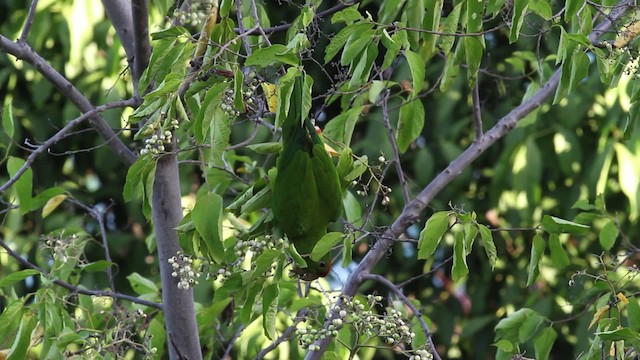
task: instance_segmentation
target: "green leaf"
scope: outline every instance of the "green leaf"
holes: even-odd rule
[[[222,197],[215,193],[210,193],[197,199],[196,203],[191,212],[191,217],[196,229],[206,244],[209,256],[217,263],[221,263],[224,255],[224,247],[222,241]]]
[[[437,32],[440,31],[440,23],[442,16],[442,12],[444,0],[426,1],[426,16],[422,27],[423,29]],[[422,34],[423,45],[421,53],[425,56],[425,59],[429,59],[435,52],[435,45],[440,35],[431,33],[425,33]],[[445,34],[448,31],[444,30]],[[462,3],[457,4],[461,5]]]
[[[353,242],[355,237],[355,235],[348,235],[343,237],[343,242],[342,261],[342,265],[345,269],[353,260],[352,256],[353,250],[353,246],[354,246]]]
[[[79,266],[83,271],[88,272],[99,272],[103,271],[107,269],[115,264],[106,260],[99,260],[97,261],[85,264],[80,264]]]
[[[564,19],[569,23],[571,23],[575,20],[574,18],[578,11],[582,6],[585,6],[585,2],[582,0],[567,0],[565,5],[566,7],[564,15]]]
[[[326,64],[334,58],[337,54],[344,46],[354,32],[360,33],[373,28],[373,24],[369,22],[363,22],[357,22],[353,24],[347,26],[338,32],[331,40],[328,46],[326,47],[324,60]]]
[[[466,6],[465,23],[467,33],[477,33],[482,31],[483,18],[484,14],[484,1],[470,0],[465,1]]]
[[[25,298],[20,298],[13,300],[5,307],[0,315],[0,324],[3,324],[0,327],[0,339],[8,339],[10,335],[13,335],[17,329],[19,325],[19,319],[21,318],[22,314],[26,308],[24,305]]]
[[[366,30],[361,31],[358,29],[352,33],[345,45],[340,61],[341,65],[346,66],[352,63],[366,48],[372,41],[375,34],[374,30]]]
[[[266,337],[272,340],[276,337],[276,320],[278,305],[279,288],[277,283],[273,283],[266,287],[263,293],[263,327]]]
[[[428,259],[435,251],[445,233],[449,227],[449,211],[441,211],[433,214],[427,221],[424,228],[421,232],[418,244],[418,259]]]
[[[423,105],[419,98],[402,105],[400,108],[396,136],[397,144],[401,153],[405,153],[413,141],[415,141],[420,135],[423,129],[425,120],[425,113]]]
[[[382,43],[386,49],[385,55],[381,66],[381,70],[386,70],[392,65],[396,58],[401,48],[401,44],[396,40],[398,37],[397,33],[392,36],[390,36],[386,29],[383,29],[381,39]]]
[[[606,341],[627,341],[631,340],[632,341],[640,339],[640,333],[629,328],[622,328],[620,329],[593,333],[598,336],[603,340]]]
[[[518,338],[520,343],[524,343],[533,337],[537,333],[538,329],[542,324],[544,320],[537,312],[533,312],[528,316],[526,317],[518,331]]]
[[[13,344],[11,347],[11,351],[9,355],[5,360],[18,360],[27,359],[27,353],[31,343],[31,336],[33,331],[37,324],[37,319],[31,312],[27,312],[23,314],[17,334],[15,336]]]
[[[136,293],[140,295],[153,294],[158,294],[159,290],[155,283],[136,272],[134,272],[127,276],[127,280],[128,280],[132,288]]]
[[[234,106],[235,110],[242,112],[244,110],[243,91],[242,87],[244,78],[241,68],[238,66],[234,72]]]
[[[559,236],[555,233],[549,235],[549,242],[550,254],[552,261],[556,268],[560,270],[564,269],[564,268],[570,264],[569,258],[564,248],[560,242]]]
[[[492,232],[484,225],[478,223],[478,227],[486,254],[492,267],[492,271],[495,267],[495,265],[497,258],[497,252],[495,244],[493,239]]]
[[[369,91],[369,102],[376,105],[378,97],[382,90],[385,89],[386,85],[387,84],[383,81],[375,80],[371,82],[371,85]]]
[[[601,229],[599,233],[599,240],[600,244],[603,248],[603,249],[608,251],[612,249],[613,245],[614,245],[619,234],[619,230],[617,226],[613,220],[609,219],[607,221]]]
[[[540,332],[540,334],[534,339],[535,359],[538,360],[548,360],[554,343],[557,337],[557,332],[551,327],[547,327]]]
[[[354,226],[362,226],[364,220],[362,216],[362,208],[357,198],[349,191],[345,191],[343,198],[343,205],[345,212],[345,216],[348,222]]]
[[[518,39],[521,28],[524,21],[525,17],[528,7],[529,0],[513,0],[513,13],[511,23],[511,27],[509,37],[509,42],[512,43]]]
[[[567,233],[579,235],[585,234],[590,228],[589,226],[576,223],[571,221],[548,215],[543,215],[542,225],[545,231],[558,234],[561,233]]]
[[[575,90],[580,83],[588,76],[590,62],[589,58],[585,52],[580,49],[576,49],[576,50],[571,58],[571,62],[572,62],[570,78],[568,89],[571,91]]]
[[[240,319],[241,323],[245,324],[249,324],[251,320],[254,313],[254,305],[263,286],[263,283],[255,282],[248,286],[247,294],[246,299],[240,311]]]
[[[264,143],[247,145],[247,148],[259,154],[273,154],[277,153],[281,150],[282,146],[282,142],[268,142]]]
[[[501,319],[495,328],[496,333],[495,340],[502,339],[512,342],[519,342],[520,333],[520,329],[528,318],[538,316],[537,312],[529,308],[522,308],[507,316],[506,318]]]
[[[536,280],[539,274],[539,264],[541,259],[544,254],[545,249],[546,245],[544,240],[539,234],[535,234],[533,238],[530,261],[528,269],[528,273],[527,286],[532,285]]]
[[[9,138],[13,138],[14,134],[14,122],[12,110],[12,105],[11,101],[6,101],[3,109],[2,116],[2,125],[5,132]]]
[[[460,232],[455,233],[454,254],[452,270],[452,278],[454,282],[456,282],[463,278],[467,276],[469,272],[468,266],[466,260],[466,252],[464,238],[464,233]]]
[[[408,0],[404,10],[404,15],[406,16],[407,22],[408,27],[418,29],[422,28],[425,15],[425,0]],[[417,49],[419,45],[419,38],[420,34],[416,31],[410,31],[408,35],[409,35],[409,39],[410,45],[412,49]]]
[[[411,98],[415,98],[422,90],[424,81],[426,65],[424,60],[421,56],[414,52],[410,50],[405,50],[404,54],[407,61],[409,65],[413,83],[412,82],[413,90]]]
[[[245,61],[245,66],[256,66],[261,67],[276,66],[279,64],[286,64],[296,66],[300,63],[300,60],[296,53],[292,52],[287,46],[280,44],[274,44],[268,47],[256,49]]]
[[[475,239],[476,238],[479,231],[478,227],[475,226],[475,224],[469,223],[465,223],[463,226],[464,232],[465,254],[468,255],[471,253]]]
[[[22,214],[26,213],[30,210],[30,206],[32,199],[33,173],[31,168],[29,166],[20,177],[13,185],[16,191],[19,203],[19,206]],[[22,166],[25,165],[25,161],[21,158],[10,156],[7,162],[7,169],[11,177],[14,177]]]
[[[628,317],[629,328],[635,331],[640,331],[640,305],[637,298],[635,297],[629,299],[629,302],[627,306],[627,319]]]
[[[482,38],[476,37],[464,37],[463,41],[464,41],[466,61],[467,65],[467,76],[469,83],[469,87],[473,87],[477,78],[478,73],[480,65],[482,60],[484,48]],[[469,0],[472,2],[478,3],[478,0]]]
[[[21,281],[28,277],[40,274],[40,272],[34,269],[26,269],[11,273],[5,276],[0,279],[0,287],[10,286],[17,282]]]
[[[448,15],[443,23],[442,32],[444,33],[451,34],[456,33],[460,17],[463,2],[459,2]],[[441,36],[439,47],[443,52],[445,56],[448,56],[452,48],[455,41],[455,36]]]
[[[287,116],[291,105],[291,98],[293,90],[294,81],[296,77],[300,75],[300,71],[296,68],[292,67],[287,69],[287,73],[279,79],[279,85],[276,90],[277,104],[276,117],[276,121],[275,126],[280,127]]]
[[[529,9],[534,13],[541,17],[547,21],[551,20],[553,16],[553,12],[551,6],[547,0],[534,0],[529,2]]]
[[[311,253],[311,260],[315,261],[319,261],[324,256],[343,238],[344,234],[340,232],[329,232],[322,237],[316,244],[313,249]]]
[[[356,106],[337,116],[328,122],[323,131],[324,135],[328,138],[340,144],[350,145],[353,133],[357,121],[360,117],[363,107],[364,106]]]
[[[362,19],[362,16],[355,5],[346,8],[334,14],[331,19],[331,23],[334,24],[342,22],[349,23]]]
[[[256,258],[254,268],[252,273],[250,277],[245,280],[245,284],[252,280],[262,276],[270,269],[277,258],[283,255],[281,251],[276,250],[272,249],[266,249]]]

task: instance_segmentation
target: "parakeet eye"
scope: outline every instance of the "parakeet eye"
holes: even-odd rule
[[[325,261],[320,261],[319,263],[319,267],[322,269],[326,269],[327,265]]]

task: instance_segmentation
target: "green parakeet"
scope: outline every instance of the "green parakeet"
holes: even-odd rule
[[[303,82],[304,75],[295,79],[289,112],[282,125],[282,149],[277,162],[277,175],[273,188],[273,213],[277,222],[297,250],[304,258],[307,264],[307,268],[294,267],[294,272],[303,280],[310,281],[326,276],[331,268],[331,258],[329,253],[318,262],[311,260],[310,255],[315,245],[327,232],[327,225],[338,219],[342,211],[341,186],[334,163],[324,148],[324,144],[313,127],[306,114],[302,114]]]

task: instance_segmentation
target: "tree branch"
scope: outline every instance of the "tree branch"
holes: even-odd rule
[[[129,99],[127,100],[122,100],[94,107],[77,118],[71,121],[61,129],[57,133],[35,149],[27,158],[25,162],[19,170],[4,184],[0,188],[0,194],[3,193],[19,179],[33,163],[38,156],[49,149],[53,145],[62,139],[73,128],[88,119],[103,111],[114,108],[129,107],[134,107],[137,103],[137,99]]]
[[[26,43],[17,43],[10,40],[4,36],[0,34],[0,50],[4,51],[34,66],[36,70],[40,73],[79,109],[82,113],[88,113],[95,108],[87,98],[67,79],[50,65]],[[98,133],[106,142],[110,148],[127,166],[135,162],[137,157],[117,136],[113,130],[105,120],[95,112],[88,120]]]
[[[506,115],[481,138],[474,142],[427,185],[415,199],[405,206],[403,211],[381,238],[366,255],[348,279],[342,292],[345,296],[350,297],[354,296],[365,277],[380,260],[394,243],[391,239],[396,238],[419,219],[421,213],[439,192],[491,146],[511,131],[519,120],[543,104],[548,98],[552,96],[559,84],[562,71],[560,67],[551,77],[529,100],[518,106]],[[609,16],[596,26],[589,36],[589,40],[593,41],[611,27],[613,23],[628,11],[633,4],[634,0],[622,0]],[[308,352],[305,360],[319,360],[332,340],[330,336],[319,342],[320,350]],[[331,323],[336,314],[332,314],[327,320],[327,324]]]
[[[132,0],[131,4],[131,8],[133,24],[133,34],[134,50],[133,54],[129,54],[129,57],[133,57],[132,77],[135,97],[139,96],[138,82],[142,74],[147,67],[148,66],[151,53],[151,47],[149,37],[148,0]]]
[[[111,291],[91,290],[84,289],[58,279],[53,279],[52,282],[57,285],[67,289],[74,293],[86,295],[109,297],[116,299],[120,299],[162,310],[163,306],[160,304],[125,294],[117,293]],[[43,269],[27,260],[11,249],[4,241],[0,239],[0,247],[4,248],[9,255],[25,267],[36,270],[47,278],[50,278],[49,274]]]
[[[127,60],[130,68],[135,70],[134,57],[136,55],[134,35],[132,8],[133,5],[127,0],[102,0],[105,11],[115,30],[121,42],[127,56]]]
[[[382,100],[381,107],[382,105],[384,123],[386,128],[389,141],[392,147],[393,153],[393,160],[402,191],[404,201],[403,206],[409,203],[411,198],[407,184],[407,181],[404,175],[401,164],[400,159],[400,154],[393,130],[390,123],[390,118],[388,109],[388,105],[389,91],[387,90]],[[414,101],[421,101],[419,98]]]
[[[472,90],[472,105],[474,121],[475,141],[481,139],[483,135],[483,126],[479,96],[479,82],[477,78],[475,84]]]
[[[31,29],[35,15],[36,10],[38,2],[38,0],[32,0],[31,3],[28,14],[19,39],[18,42],[22,43],[26,43],[28,38],[29,33]]]

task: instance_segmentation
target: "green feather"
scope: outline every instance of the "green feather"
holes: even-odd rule
[[[311,261],[309,255],[316,244],[327,232],[327,225],[338,219],[342,211],[341,188],[335,165],[326,151],[323,143],[305,114],[301,113],[302,104],[303,78],[299,76],[294,85],[289,113],[283,123],[283,145],[277,164],[277,176],[273,186],[273,211],[276,221],[307,263],[308,267],[303,269],[297,268],[293,270],[304,280],[312,280],[327,274],[330,268],[330,253],[318,262]]]

